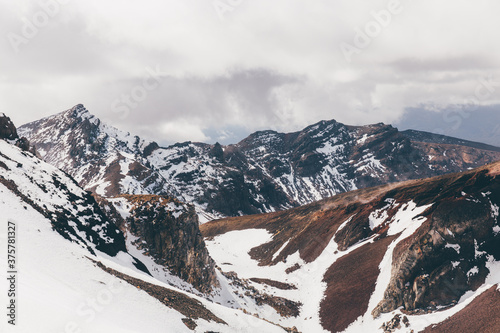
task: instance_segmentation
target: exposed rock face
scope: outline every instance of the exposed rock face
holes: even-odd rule
[[[138,238],[131,243],[137,248],[153,258],[156,263],[169,269],[171,273],[192,284],[195,288],[204,293],[209,293],[213,287],[219,286],[215,271],[215,264],[209,255],[199,228],[198,219],[193,207],[182,204],[178,200],[163,196],[145,195],[125,195],[115,200],[111,199],[111,202],[101,198],[99,200],[104,210],[121,230]],[[121,210],[126,209],[128,215],[125,220],[121,216],[116,209],[117,204]]]
[[[0,139],[7,140],[19,147],[25,151],[30,151],[36,155],[36,150],[30,146],[29,140],[24,137],[21,138],[18,136],[17,129],[9,117],[2,113],[0,113]]]
[[[14,140],[19,138],[17,132],[17,130],[10,118],[6,116],[2,113],[0,113],[0,139]]]
[[[374,317],[383,312],[389,312],[401,306],[409,312],[417,312],[435,309],[439,306],[450,306],[456,303],[467,290],[475,290],[483,284],[489,272],[485,265],[489,257],[500,260],[500,238],[497,233],[493,232],[498,216],[492,213],[492,200],[498,203],[500,200],[498,184],[491,184],[483,187],[473,195],[456,198],[448,198],[439,203],[430,216],[429,221],[422,226],[414,236],[399,244],[394,253],[391,282],[386,291],[384,299],[373,312]],[[485,195],[492,190],[498,194],[493,197]],[[486,178],[478,180],[471,179],[471,182],[486,181]]]
[[[500,159],[500,152],[498,148],[445,137],[435,137],[429,133],[409,132],[408,136],[389,125],[346,126],[333,120],[320,122],[295,133],[280,133],[273,131],[256,132],[237,144],[226,146],[187,142],[164,147],[121,132],[104,124],[80,104],[66,112],[22,126],[19,131],[33,142],[46,161],[68,172],[85,188],[103,196],[113,196],[119,194],[157,194],[173,196],[184,202],[192,203],[204,221],[219,217],[252,214],[287,209],[332,196],[339,193],[382,184],[463,171]]]

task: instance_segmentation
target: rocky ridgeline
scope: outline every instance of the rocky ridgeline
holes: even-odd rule
[[[173,196],[184,202],[194,204],[202,222],[218,217],[251,214],[281,210],[302,205],[343,192],[377,185],[462,171],[500,159],[500,152],[490,147],[477,145],[461,140],[437,138],[428,133],[414,131],[408,136],[389,125],[347,126],[333,120],[320,122],[294,133],[280,133],[273,131],[256,132],[237,144],[227,146],[188,142],[161,147],[154,143],[115,129],[103,123],[80,104],[71,109],[56,115],[22,126],[19,131],[35,145],[45,160],[71,174],[81,186],[102,196],[112,196],[120,194],[157,194]]]

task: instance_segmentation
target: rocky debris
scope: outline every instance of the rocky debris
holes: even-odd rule
[[[291,267],[287,268],[285,271],[286,274],[289,274],[299,269],[300,269],[301,266],[297,263],[295,264]]]
[[[257,283],[262,284],[268,285],[282,290],[295,290],[298,288],[294,285],[277,281],[269,279],[255,278],[251,278],[250,280]]]
[[[164,305],[177,311],[186,316],[186,320],[182,321],[191,329],[195,330],[194,320],[201,319],[218,323],[226,324],[223,320],[219,318],[205,307],[202,303],[179,292],[152,284],[139,279],[137,279],[107,267],[100,262],[95,261],[89,258],[97,266],[108,273],[113,275],[144,291],[161,302]]]
[[[194,330],[196,329],[197,325],[195,321],[194,321],[190,318],[183,318],[182,321],[189,329]]]
[[[400,329],[401,329],[403,324],[407,329],[410,325],[410,323],[407,317],[405,316],[404,315],[402,319],[400,314],[396,314],[391,320],[385,323],[380,327],[384,332],[385,333],[390,333],[395,332]],[[409,332],[413,333],[413,329]]]
[[[300,313],[300,308],[302,304],[297,302],[291,301],[282,297],[274,296],[263,293],[257,290],[257,289],[250,285],[249,280],[245,279],[239,278],[235,272],[223,272],[219,267],[219,271],[229,280],[231,285],[235,286],[243,290],[245,295],[254,299],[257,305],[268,305],[275,309],[279,315],[286,318],[293,317],[298,317]],[[238,292],[235,293],[238,295]]]
[[[153,258],[156,263],[168,268],[170,272],[191,284],[198,290],[204,293],[209,293],[219,285],[215,271],[215,264],[209,255],[199,228],[198,218],[192,206],[185,205],[177,200],[166,196],[144,195],[124,195],[119,197],[125,200],[130,205],[129,216],[124,220],[110,202],[101,198],[100,203],[102,208],[120,229],[124,230],[137,238],[133,243],[137,248]]]

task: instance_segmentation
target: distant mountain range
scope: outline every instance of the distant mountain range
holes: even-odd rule
[[[430,110],[423,108],[410,108],[406,109],[402,117],[393,124],[399,128],[419,130],[451,136],[484,143],[496,146],[500,146],[500,105],[493,105],[485,106],[471,104],[473,105],[460,105],[439,110]]]
[[[170,195],[184,202],[194,204],[202,222],[218,217],[242,215],[276,211],[305,204],[340,193],[361,188],[467,170],[500,159],[500,148],[417,131],[401,132],[389,125],[346,126],[333,120],[320,122],[295,133],[280,133],[273,131],[262,131],[254,133],[239,143],[226,146],[189,142],[175,144],[168,147],[160,147],[155,142],[147,141],[104,124],[80,104],[64,112],[19,127],[19,135],[27,137],[44,160],[72,175],[83,188],[107,197],[123,194],[151,194]]]

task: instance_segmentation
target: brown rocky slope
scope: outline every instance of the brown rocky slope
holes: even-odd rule
[[[338,245],[338,250],[347,254],[331,264],[323,278],[327,286],[320,310],[321,324],[329,331],[340,332],[368,311],[375,317],[399,309],[406,314],[414,316],[453,307],[467,291],[474,291],[483,285],[490,272],[487,264],[500,260],[500,228],[498,220],[498,208],[500,204],[500,161],[486,166],[466,172],[348,192],[301,207],[281,212],[225,219],[201,225],[203,236],[210,238],[236,230],[265,229],[273,235],[272,241],[252,248],[250,255],[262,265],[273,265],[286,261],[289,256],[297,251],[305,262],[314,262],[333,238]],[[391,255],[391,268],[383,295],[372,308],[367,308],[381,271],[379,266],[386,253]],[[408,237],[399,238],[403,231],[396,229],[400,221],[395,218],[406,211],[410,202],[425,209],[408,223],[416,228]],[[494,315],[487,307],[481,311]],[[391,253],[387,252],[391,243],[394,247]],[[495,329],[500,332],[500,326],[496,324]],[[288,267],[292,272],[296,267]]]

